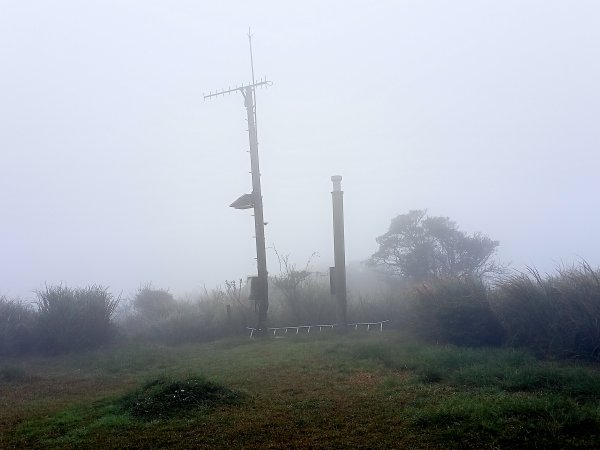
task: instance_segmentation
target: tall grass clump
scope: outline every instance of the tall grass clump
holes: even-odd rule
[[[469,346],[485,346],[500,345],[504,337],[504,331],[497,317],[491,309],[489,298],[489,290],[481,279],[473,277],[465,278],[448,278],[415,287],[409,302],[410,326],[416,334],[428,340],[441,343]]]
[[[94,285],[83,288],[71,288],[66,286],[59,285],[55,286],[46,286],[45,290],[36,292],[37,298],[37,336],[39,349],[44,352],[55,353],[94,348],[98,347],[110,341],[115,335],[116,329],[112,321],[113,316],[119,302],[119,298],[114,298],[105,287]]]
[[[577,266],[558,269],[557,274],[543,277],[534,269],[513,275],[499,282],[495,293],[494,308],[507,333],[508,343],[515,346],[527,347],[544,356],[563,357],[575,357],[593,360],[600,360],[600,271],[592,269],[587,263],[583,262]]]
[[[36,319],[34,311],[28,306],[15,299],[9,299],[0,295],[0,355],[13,355],[25,353],[30,351],[34,348]]]
[[[121,321],[121,328],[125,336],[135,341],[149,341],[173,344],[208,341],[218,339],[228,335],[246,332],[246,327],[250,324],[247,319],[252,315],[248,299],[244,298],[242,282],[226,281],[225,288],[218,287],[210,291],[205,289],[203,293],[183,299],[176,299],[165,289],[153,288],[150,284],[140,288],[133,298],[131,314]]]

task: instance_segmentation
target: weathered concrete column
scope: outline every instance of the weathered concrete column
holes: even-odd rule
[[[337,302],[337,318],[338,330],[345,333],[347,322],[347,302],[346,279],[345,252],[344,229],[343,196],[343,192],[341,189],[341,183],[342,177],[338,175],[330,177],[333,183],[332,199],[333,207],[334,254],[334,258],[335,266],[333,272],[334,277],[333,284],[335,288],[335,294]]]

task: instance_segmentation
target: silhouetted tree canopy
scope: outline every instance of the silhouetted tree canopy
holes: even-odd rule
[[[491,259],[499,243],[480,233],[469,235],[459,230],[455,222],[446,217],[427,217],[426,210],[413,210],[392,219],[388,232],[376,239],[380,249],[367,261],[369,265],[379,267],[389,273],[414,281],[426,281],[449,277],[479,276],[499,270],[499,266]]]

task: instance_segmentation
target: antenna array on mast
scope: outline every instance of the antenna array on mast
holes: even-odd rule
[[[265,87],[272,86],[273,82],[268,80],[265,78],[261,79],[257,82],[239,86],[231,87],[221,90],[213,92],[212,91],[208,94],[204,94],[204,100],[206,100],[214,97],[228,95],[235,92],[239,91],[244,93],[247,88]]]
[[[237,92],[242,94],[247,115],[252,182],[252,193],[244,194],[229,206],[239,209],[254,209],[256,251],[257,269],[257,276],[252,278],[256,282],[251,289],[258,310],[258,321],[257,328],[262,335],[266,334],[266,324],[268,305],[268,280],[265,239],[263,205],[259,163],[256,112],[256,99],[255,88],[272,86],[273,82],[262,77],[257,83],[254,77],[254,73],[252,49],[252,36],[249,29],[250,58],[252,79],[251,83],[220,90],[204,95],[204,100]]]

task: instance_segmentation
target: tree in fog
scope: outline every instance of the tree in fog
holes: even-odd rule
[[[501,268],[491,259],[500,243],[480,233],[469,235],[458,229],[457,224],[446,217],[428,217],[425,210],[413,210],[408,213],[400,215],[392,219],[389,231],[376,239],[379,248],[368,261],[369,265],[379,267],[389,273],[413,281],[428,281],[448,277],[480,276],[496,272]]]
[[[168,290],[155,288],[149,283],[144,286],[140,287],[133,300],[133,307],[136,312],[143,317],[150,320],[157,320],[166,317],[174,308],[175,304],[175,300],[172,294]]]

